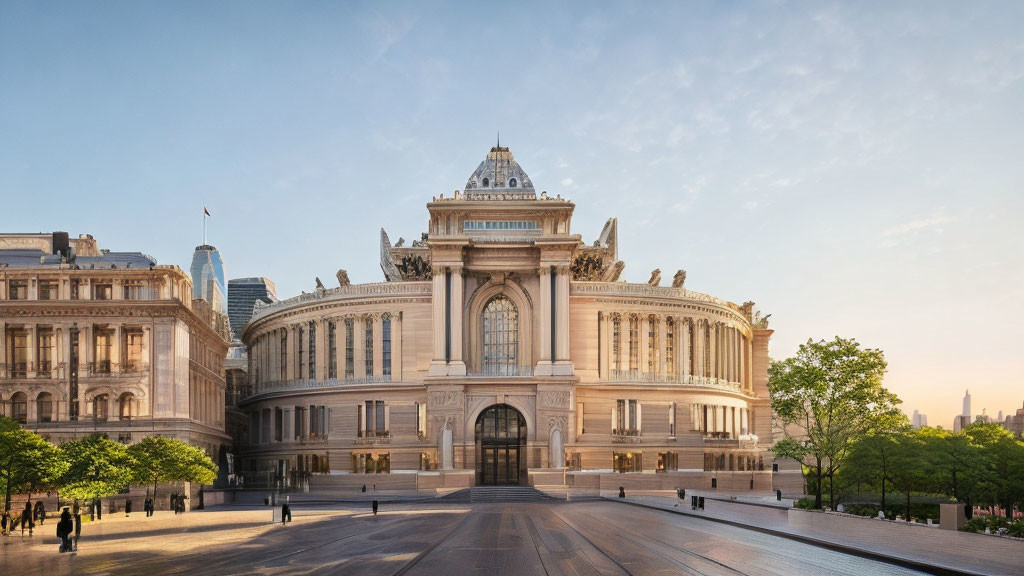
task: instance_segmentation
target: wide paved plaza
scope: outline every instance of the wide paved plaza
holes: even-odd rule
[[[295,511],[294,522],[285,527],[269,523],[270,509],[222,508],[176,516],[165,512],[148,519],[141,515],[109,517],[95,524],[85,524],[78,554],[59,554],[54,522],[48,522],[31,538],[17,534],[3,538],[1,557],[4,572],[29,575],[284,574],[482,574],[537,575],[574,574],[779,574],[913,574],[910,570],[731,526],[612,502],[447,504],[430,503],[418,504],[385,504],[376,517],[362,504],[300,508]]]

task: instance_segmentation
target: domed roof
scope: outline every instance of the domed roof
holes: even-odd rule
[[[506,196],[511,195],[535,198],[535,191],[531,180],[516,161],[508,147],[494,146],[469,178],[465,187],[468,199],[496,192]]]

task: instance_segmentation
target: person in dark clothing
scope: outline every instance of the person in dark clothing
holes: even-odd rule
[[[13,522],[10,515],[10,511],[6,508],[0,515],[0,534],[7,535],[9,526],[13,527]]]
[[[72,552],[73,551],[77,552],[78,548],[78,542],[81,532],[81,515],[77,503],[76,503],[73,515],[74,525],[74,540],[72,548]]]
[[[26,502],[25,508],[22,513],[22,522],[21,527],[22,531],[22,535],[24,535],[25,528],[28,527],[30,537],[33,533],[34,523],[32,516],[32,506],[30,502]]]
[[[126,517],[130,517],[130,514],[132,510],[132,501],[130,497],[126,499],[125,507],[125,511]]]
[[[173,510],[176,515],[178,514],[178,495],[176,492],[171,494],[169,503],[171,510]]]
[[[378,507],[379,505],[378,500],[373,500],[372,503],[372,510],[374,515],[376,516],[378,511]]]
[[[36,502],[33,513],[34,519],[36,519],[40,525],[43,525],[45,518],[45,504],[41,500]]]
[[[144,502],[144,510],[146,517],[152,516],[153,512],[153,500],[151,497],[147,496]]]
[[[61,540],[60,553],[67,552],[72,549],[71,535],[74,530],[74,524],[71,513],[68,507],[65,507],[62,512],[57,527],[56,534]]]
[[[286,500],[282,506],[282,525],[286,525],[286,522],[291,522],[292,518],[291,510],[289,504]]]

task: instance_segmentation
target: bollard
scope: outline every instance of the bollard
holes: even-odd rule
[[[781,490],[776,490],[776,495],[777,501],[781,501],[782,497],[782,493]]]
[[[372,510],[374,515],[376,516],[378,511],[378,500],[373,500],[372,503]]]
[[[621,498],[625,498],[625,496],[624,487],[619,486],[619,492],[618,497]]]

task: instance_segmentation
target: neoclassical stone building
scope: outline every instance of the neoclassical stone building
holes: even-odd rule
[[[249,351],[251,395],[239,404],[250,415],[249,446],[242,465],[248,483],[288,483],[304,477],[321,487],[352,487],[372,482],[379,488],[425,489],[474,484],[563,484],[595,489],[608,482],[658,488],[687,487],[743,489],[771,489],[771,417],[766,383],[770,332],[748,302],[740,306],[685,288],[683,270],[665,287],[657,270],[646,285],[618,281],[624,265],[617,257],[617,220],[609,220],[596,242],[588,243],[572,231],[573,202],[535,189],[507,147],[493,147],[460,192],[428,202],[428,232],[409,246],[381,232],[381,264],[386,282],[351,286],[344,271],[339,271],[339,285],[259,308],[242,334]]]
[[[190,277],[176,266],[162,266],[146,254],[102,251],[90,235],[69,239],[66,233],[47,234],[0,234],[0,412],[56,443],[95,433],[129,444],[152,434],[174,437],[205,449],[216,462],[229,441],[224,424],[224,361],[228,346],[227,317],[211,310],[204,300],[193,300]]]

